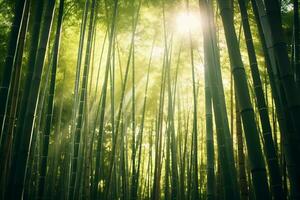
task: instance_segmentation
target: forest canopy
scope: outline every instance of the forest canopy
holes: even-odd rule
[[[124,200],[149,199],[180,199],[271,200],[300,199],[300,55],[299,0],[294,0],[0,0],[0,199],[120,199]]]

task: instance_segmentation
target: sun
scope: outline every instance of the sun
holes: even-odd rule
[[[176,31],[182,34],[186,34],[190,32],[200,31],[201,27],[201,18],[199,13],[193,12],[181,12],[176,15]]]

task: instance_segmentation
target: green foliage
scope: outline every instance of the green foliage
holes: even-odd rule
[[[238,1],[208,0],[194,1],[162,0],[65,0],[59,50],[55,46],[57,33],[59,1],[49,0],[45,2],[56,2],[52,28],[45,3],[37,37],[33,38],[35,23],[35,8],[39,0],[31,0],[29,24],[25,39],[24,51],[21,56],[20,77],[12,71],[10,85],[20,85],[10,88],[6,115],[9,137],[0,139],[1,174],[0,179],[0,199],[6,195],[6,181],[13,177],[13,185],[18,187],[18,177],[11,171],[18,168],[21,179],[27,168],[27,174],[19,189],[25,199],[57,199],[205,199],[239,199],[238,193],[240,181],[236,175],[244,167],[246,191],[255,191],[257,196],[268,194],[268,184],[273,186],[275,178],[283,179],[282,188],[286,198],[293,192],[293,174],[274,175],[274,167],[284,172],[290,168],[282,138],[287,134],[282,127],[290,125],[288,111],[285,100],[288,89],[283,92],[277,74],[273,78],[268,69],[277,69],[277,64],[268,65],[269,58],[278,60],[278,53],[266,50],[263,41],[271,41],[274,31],[260,33],[259,20],[250,5],[256,0],[245,1],[248,19],[242,18]],[[0,81],[4,80],[3,68],[14,17],[14,8],[17,1],[1,0],[0,5]],[[280,2],[283,34],[281,39],[288,44],[287,58],[291,58],[293,39],[293,13],[292,1],[286,0]],[[58,52],[57,69],[51,79],[51,69],[54,63],[53,56]],[[279,164],[268,154],[269,148],[282,158]],[[252,35],[252,51],[249,51],[249,36],[244,36],[244,28]],[[21,163],[13,157],[18,157],[18,153],[25,154]],[[95,20],[91,14],[93,2],[95,2]],[[31,51],[35,44],[38,48],[37,56]],[[87,22],[83,23],[85,5]],[[266,138],[269,131],[275,140]],[[246,160],[246,165],[239,163],[241,158]],[[270,164],[268,158],[275,161],[277,165]],[[243,130],[239,120],[241,114],[243,123]],[[45,182],[45,189],[41,187],[40,182]],[[12,114],[10,106],[17,111]],[[248,27],[241,23],[245,19]],[[289,84],[294,87],[292,80]]]

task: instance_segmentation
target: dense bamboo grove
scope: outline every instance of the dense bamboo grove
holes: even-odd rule
[[[124,200],[151,199],[179,199],[272,200],[300,200],[300,53],[299,0],[126,0],[0,0],[0,121],[1,125],[0,140],[0,199],[120,199]]]

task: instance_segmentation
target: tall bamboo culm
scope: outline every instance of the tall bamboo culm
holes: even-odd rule
[[[264,161],[262,150],[260,143],[259,133],[256,124],[254,116],[254,111],[251,103],[249,91],[245,71],[241,57],[239,46],[234,26],[232,8],[228,0],[223,1],[219,0],[218,3],[224,27],[225,34],[228,51],[230,59],[232,73],[234,78],[235,83],[235,87],[237,94],[238,103],[241,114],[244,129],[250,167],[255,195],[257,199],[270,199],[268,183],[267,178],[267,174]]]

